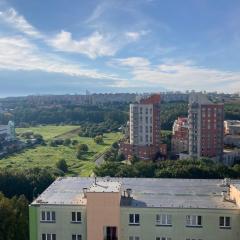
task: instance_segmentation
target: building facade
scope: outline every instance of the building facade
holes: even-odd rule
[[[138,103],[130,104],[130,110],[129,133],[129,138],[124,141],[120,143],[120,149],[127,159],[133,156],[136,156],[143,160],[153,159],[157,156],[155,155],[160,152],[160,131],[161,127],[160,116],[160,94],[156,94],[149,97],[142,98]]]
[[[207,99],[206,95],[199,93],[192,93],[189,97],[189,109],[188,113],[189,133],[189,156],[198,158],[203,157],[215,158],[222,161],[223,151],[223,138],[224,130],[223,126],[224,118],[224,113],[223,104],[216,104],[212,102]]]
[[[106,179],[82,178],[73,178],[69,177],[58,179],[30,205],[30,240],[145,240],[240,240],[240,181],[219,180],[179,179],[110,178]]]
[[[173,154],[177,154],[184,153],[182,152],[188,153],[188,118],[183,117],[179,117],[178,119],[174,121],[172,132],[171,146],[171,150]]]

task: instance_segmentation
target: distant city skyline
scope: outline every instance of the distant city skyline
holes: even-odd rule
[[[96,0],[69,1],[65,0],[40,1],[22,0],[0,0],[0,97],[39,94],[84,94],[87,88],[90,92],[131,92],[182,91],[194,89],[198,91],[204,90],[231,93],[240,92],[240,2],[236,0],[220,0],[216,1],[198,0],[174,1],[152,0],[110,0],[106,1]]]

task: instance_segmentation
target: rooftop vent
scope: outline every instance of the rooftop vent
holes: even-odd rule
[[[127,188],[126,190],[127,196],[129,199],[131,197],[132,193],[132,189],[131,188]]]

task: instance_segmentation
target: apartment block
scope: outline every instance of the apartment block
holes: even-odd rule
[[[184,153],[182,152],[188,153],[188,143],[189,145],[188,136],[188,118],[182,117],[180,117],[176,120],[175,120],[173,125],[172,132],[171,146],[171,150],[173,154],[177,154]]]
[[[223,141],[224,129],[223,125],[224,119],[224,108],[223,104],[214,103],[208,100],[207,96],[201,93],[192,93],[189,97],[189,109],[188,113],[189,133],[189,155],[196,158],[205,157],[214,158],[218,160],[222,160],[223,150]]]
[[[153,159],[157,156],[155,155],[160,152],[160,131],[161,127],[160,120],[160,94],[156,94],[149,97],[143,98],[138,102],[130,105],[129,135],[129,139],[127,139],[123,142],[120,145],[121,152],[128,158],[134,155],[140,158],[145,160],[149,159]]]
[[[30,240],[153,240],[240,240],[240,180],[232,180],[180,179],[112,178],[99,178],[67,177],[58,179],[29,206],[30,222]]]

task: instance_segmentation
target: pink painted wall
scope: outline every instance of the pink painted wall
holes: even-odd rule
[[[102,193],[88,192],[87,195],[87,240],[104,240],[104,227],[108,226],[117,227],[118,239],[120,239],[119,233],[120,231],[120,203],[121,193],[115,193],[117,192],[111,193]]]

